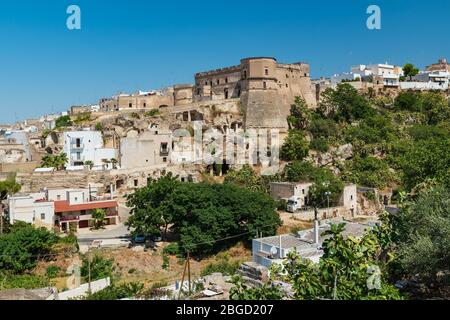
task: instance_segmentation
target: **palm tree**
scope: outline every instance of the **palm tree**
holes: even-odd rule
[[[110,161],[113,167],[113,169],[117,169],[118,160],[114,158],[113,157]]]
[[[94,220],[94,224],[93,228],[96,230],[98,230],[102,228],[105,221],[106,215],[106,211],[103,209],[95,209],[92,215],[92,216]]]
[[[88,169],[91,170],[92,170],[94,164],[93,161],[89,160],[88,160],[84,162],[84,165],[90,168]]]
[[[102,159],[103,165],[104,170],[106,170],[108,166],[109,163],[110,165],[111,161],[108,159]]]

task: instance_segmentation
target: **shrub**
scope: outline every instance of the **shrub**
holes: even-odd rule
[[[51,279],[58,277],[58,275],[60,271],[60,267],[56,266],[48,266],[46,270],[46,276]]]
[[[180,254],[180,249],[178,243],[172,243],[168,245],[163,249],[164,254],[168,255],[175,256]]]
[[[327,139],[325,138],[316,138],[311,141],[310,146],[311,149],[314,150],[324,153],[329,151],[329,144]]]
[[[215,273],[221,273],[224,275],[234,275],[241,264],[241,261],[236,260],[234,261],[230,261],[230,258],[228,254],[224,254],[222,255],[218,255],[218,261],[208,264],[201,272],[201,276],[204,276],[209,275]]]
[[[161,112],[157,109],[153,109],[149,111],[147,111],[144,115],[147,117],[154,117],[159,115],[160,113]]]

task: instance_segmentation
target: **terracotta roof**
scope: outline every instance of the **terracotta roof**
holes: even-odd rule
[[[86,210],[99,209],[114,208],[118,206],[118,205],[117,201],[104,201],[84,203],[82,204],[70,205],[69,201],[54,201],[55,209],[55,213],[60,213],[78,211]]]

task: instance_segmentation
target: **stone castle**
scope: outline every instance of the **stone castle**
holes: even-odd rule
[[[317,102],[311,89],[310,66],[305,63],[281,64],[273,57],[255,57],[242,59],[239,65],[195,74],[195,85],[183,85],[174,87],[174,105],[184,105],[197,102],[217,101],[231,99],[236,99],[240,102],[244,116],[245,128],[275,128],[286,129],[290,107],[294,102],[296,97],[301,97],[313,108]]]
[[[239,65],[198,73],[195,76],[195,84],[179,84],[162,91],[142,94],[138,93],[131,95],[118,95],[110,99],[101,99],[100,104],[100,110],[107,111],[138,109],[151,109],[167,107],[187,107],[191,105],[208,104],[216,104],[233,102],[238,104],[244,118],[244,124],[246,128],[278,128],[285,131],[288,126],[286,120],[290,110],[290,106],[294,103],[297,96],[304,99],[310,107],[314,107],[316,103],[315,95],[311,89],[310,66],[302,62],[290,64],[278,63],[276,59],[271,57],[254,57],[242,59]]]

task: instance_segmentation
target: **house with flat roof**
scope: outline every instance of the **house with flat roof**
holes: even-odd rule
[[[315,263],[318,263],[323,254],[322,245],[327,236],[323,236],[323,232],[330,229],[332,224],[344,223],[346,227],[342,235],[347,236],[362,237],[366,231],[373,227],[375,224],[368,224],[356,223],[334,218],[333,220],[321,221],[315,220],[315,228],[301,231],[296,234],[286,234],[256,239],[252,240],[252,252],[253,262],[268,268],[274,263],[281,264],[290,252],[297,252],[302,258],[307,259]]]
[[[94,223],[93,212],[97,209],[102,209],[106,211],[105,225],[114,225],[118,223],[118,203],[110,196],[98,196],[95,188],[88,188],[86,189],[57,189],[45,190],[39,193],[19,194],[9,197],[7,201],[10,223],[21,221],[32,224],[37,226],[64,232],[92,227]]]

